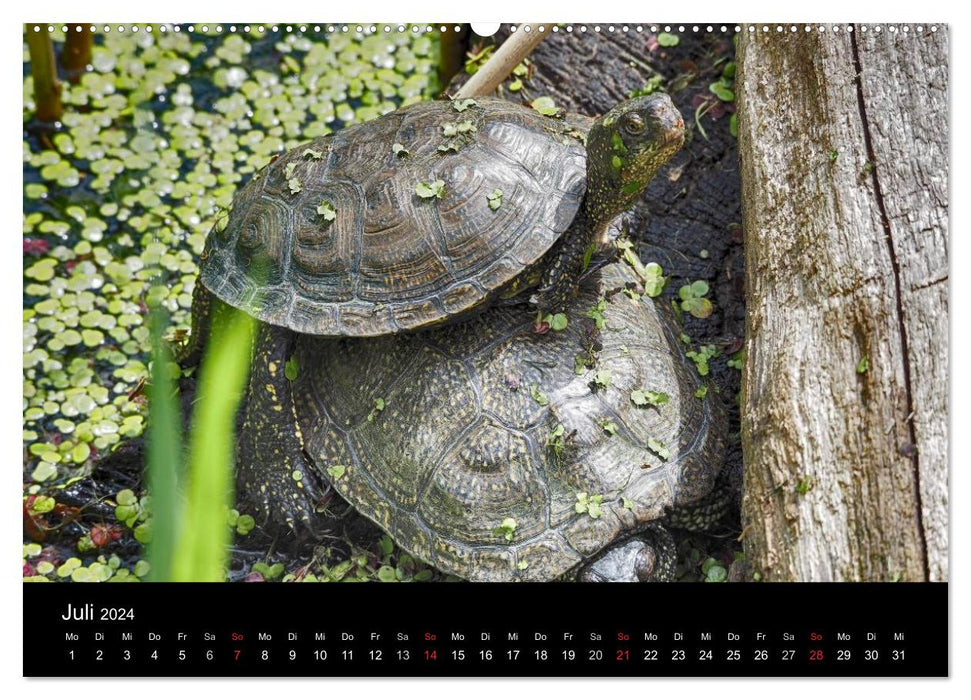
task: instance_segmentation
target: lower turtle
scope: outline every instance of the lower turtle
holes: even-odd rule
[[[667,306],[642,295],[640,272],[623,260],[591,269],[550,333],[536,334],[529,314],[516,306],[496,306],[473,319],[427,332],[367,339],[326,339],[261,324],[247,399],[246,422],[240,433],[237,458],[240,487],[268,518],[293,527],[313,509],[313,500],[329,485],[406,550],[443,571],[473,581],[549,580],[567,576],[583,580],[628,581],[667,580],[674,576],[675,548],[665,522],[700,529],[718,518],[727,500],[712,493],[724,453],[725,414],[716,395],[706,392],[693,364],[684,354],[679,330]]]

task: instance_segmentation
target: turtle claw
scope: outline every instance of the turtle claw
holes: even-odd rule
[[[311,468],[305,463],[294,465],[288,463],[284,466],[277,466],[272,475],[265,472],[254,474],[241,473],[239,479],[240,490],[244,500],[254,506],[258,512],[264,529],[273,533],[293,533],[299,535],[317,536],[322,532],[320,510],[321,506],[326,500],[328,487],[321,488]]]

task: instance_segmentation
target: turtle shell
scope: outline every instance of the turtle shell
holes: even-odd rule
[[[300,338],[295,349],[300,369],[294,385],[298,419],[306,450],[341,495],[391,535],[400,546],[441,569],[472,581],[547,580],[560,576],[638,525],[661,518],[667,506],[692,504],[710,492],[723,457],[724,414],[714,396],[695,397],[702,381],[683,352],[677,329],[663,304],[621,291],[636,284],[637,274],[623,262],[611,264],[588,276],[569,308],[566,330],[536,335],[521,308],[492,307],[475,319],[427,332],[373,340]],[[659,405],[645,404],[639,391]]]
[[[518,104],[486,98],[468,106],[446,101],[420,103],[297,147],[268,165],[237,194],[228,217],[208,236],[199,278],[221,300],[265,322],[308,334],[332,336],[373,336],[429,326],[456,317],[484,303],[540,259],[569,226],[581,204],[586,185],[586,153],[581,139],[590,122],[584,118],[554,119]],[[489,196],[501,189],[501,204]]]

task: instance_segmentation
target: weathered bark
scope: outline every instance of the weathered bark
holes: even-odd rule
[[[743,378],[742,417],[745,481],[743,512],[746,551],[754,570],[767,580],[947,580],[948,263],[947,258],[948,84],[946,27],[918,32],[912,25],[909,32],[743,33],[739,41],[739,147],[743,185],[743,224],[746,252],[747,360]]]

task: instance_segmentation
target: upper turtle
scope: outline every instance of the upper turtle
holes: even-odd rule
[[[236,196],[230,214],[208,237],[199,279],[217,298],[265,322],[306,334],[329,336],[375,336],[431,326],[463,315],[513,287],[517,289],[576,220],[586,238],[630,206],[659,167],[681,145],[684,123],[665,94],[626,101],[598,120],[573,115],[545,116],[530,108],[498,99],[419,103],[295,148],[258,173]]]

